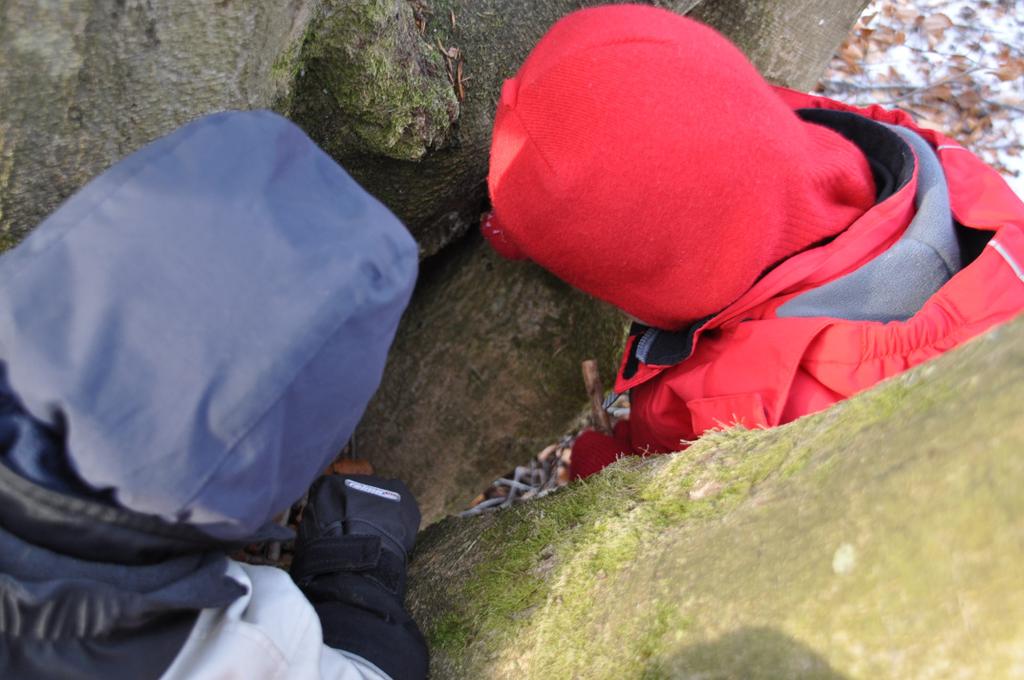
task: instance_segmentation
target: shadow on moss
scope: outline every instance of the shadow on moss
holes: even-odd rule
[[[822,413],[773,430],[713,432],[683,453],[648,459],[625,459],[591,478],[538,501],[485,517],[446,521],[427,530],[412,565],[410,606],[434,643],[435,677],[686,677],[692,666],[696,677],[902,677],[938,673],[952,663],[976,670],[978,677],[1005,677],[1012,664],[1024,594],[1010,586],[1024,556],[1019,534],[1024,505],[1018,486],[1024,482],[1024,425],[1015,406],[1024,396],[1024,323],[995,330],[963,348]],[[719,672],[701,670],[716,648],[737,658]]]
[[[784,678],[788,680],[845,680],[846,676],[835,671],[826,660],[809,647],[771,627],[746,627],[722,636],[712,641],[688,646],[669,658],[661,660],[644,669],[643,678],[698,678],[702,680],[776,680]]]

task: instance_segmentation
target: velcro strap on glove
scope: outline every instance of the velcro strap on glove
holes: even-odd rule
[[[301,584],[321,575],[343,572],[352,572],[369,571],[377,568],[381,563],[382,549],[380,537],[368,535],[348,535],[344,536],[324,536],[304,542],[294,556],[291,571],[294,580]]]
[[[405,562],[403,558],[383,548],[380,536],[355,534],[343,536],[329,536],[307,541],[298,547],[294,556],[290,572],[294,581],[301,587],[309,585],[316,577],[342,573],[356,573],[370,578],[392,593],[404,591]]]

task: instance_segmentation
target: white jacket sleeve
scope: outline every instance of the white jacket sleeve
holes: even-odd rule
[[[246,587],[247,593],[225,608],[203,610],[184,646],[163,676],[163,680],[235,679],[244,680],[282,679],[297,680],[391,680],[380,669],[360,657],[324,645],[319,618],[314,609],[286,572],[276,568],[243,564],[231,560],[227,574]]]

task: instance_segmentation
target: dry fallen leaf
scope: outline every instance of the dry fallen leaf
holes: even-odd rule
[[[709,480],[695,486],[688,494],[689,500],[700,500],[713,497],[719,493],[723,487],[721,483],[714,480]]]
[[[864,55],[863,49],[857,44],[852,42],[845,44],[840,53],[842,58],[849,61],[857,61],[863,59]]]
[[[912,6],[906,6],[894,7],[888,4],[887,8],[893,8],[887,14],[905,23],[910,23],[916,20],[920,16],[918,10]]]
[[[1018,59],[1009,59],[994,72],[999,80],[1004,82],[1011,81],[1024,76],[1024,58]]]
[[[929,33],[936,32],[941,32],[953,26],[952,20],[946,15],[941,13],[937,13],[924,18],[922,22],[922,27],[924,31]]]
[[[329,468],[325,471],[325,474],[346,475],[374,475],[374,469],[372,465],[368,460],[360,459],[341,458],[333,462]]]

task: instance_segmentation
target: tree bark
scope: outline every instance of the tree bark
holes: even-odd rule
[[[124,156],[200,115],[225,109],[266,107],[285,96],[292,85],[273,66],[301,37],[310,18],[312,2],[236,2],[89,0],[5,0],[0,6],[0,251],[14,244],[80,186]]]
[[[646,460],[627,459],[554,495],[506,511],[440,522],[421,534],[411,567],[409,603],[431,646],[434,678],[826,678],[1017,677],[1024,640],[1024,590],[1020,586],[1020,566],[1024,561],[1024,422],[1018,410],[1024,395],[1024,319],[828,410],[774,430],[732,430],[705,436],[685,452]]]
[[[604,389],[602,385],[598,363],[592,359],[583,360],[581,367],[584,384],[590,400],[592,426],[598,431],[609,435],[613,433],[610,417],[604,406]]]
[[[812,5],[777,0],[764,2],[748,2],[744,0],[705,0],[694,7],[690,16],[713,26],[729,37],[741,48],[769,81],[804,91],[810,90],[823,72],[836,47],[842,42],[866,5],[866,1],[823,0]]]

